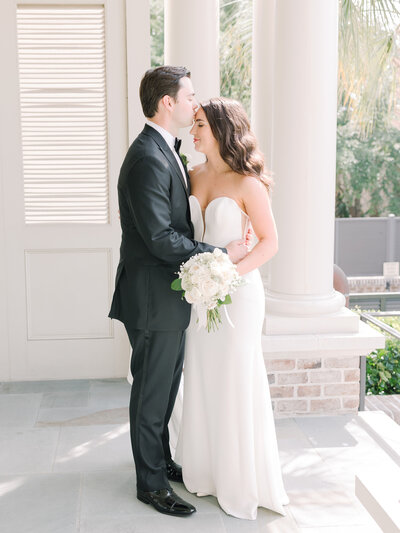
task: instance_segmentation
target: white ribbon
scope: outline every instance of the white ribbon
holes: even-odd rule
[[[228,315],[227,305],[222,306],[224,307],[226,317],[229,324],[233,329],[235,327],[230,318],[229,313]]]
[[[207,326],[207,307],[201,304],[193,304],[195,310],[197,314],[198,320],[197,319],[198,326],[197,330],[199,331],[202,327],[206,328]]]

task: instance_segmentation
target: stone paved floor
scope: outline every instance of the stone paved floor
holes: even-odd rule
[[[286,518],[261,508],[256,521],[239,520],[226,515],[213,497],[198,498],[188,493],[182,485],[176,484],[175,489],[182,496],[196,505],[198,512],[190,518],[178,518],[161,515],[135,498],[135,472],[132,464],[127,417],[127,408],[130,386],[123,379],[6,383],[0,385],[0,531],[6,533],[198,533],[374,533],[381,531],[354,496],[354,473],[372,462],[383,465],[389,458],[359,423],[356,415],[287,418],[276,420],[279,447],[285,485],[291,501]]]

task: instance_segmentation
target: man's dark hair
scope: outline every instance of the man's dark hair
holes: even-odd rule
[[[190,77],[190,72],[185,67],[165,66],[160,66],[146,71],[141,81],[140,88],[140,99],[144,115],[149,118],[153,117],[157,111],[159,102],[166,94],[175,99],[180,87],[180,80],[184,77]]]

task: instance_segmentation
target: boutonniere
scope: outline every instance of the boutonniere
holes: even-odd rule
[[[188,154],[180,153],[180,157],[184,165],[185,166],[186,166],[188,170],[191,170],[191,156]]]

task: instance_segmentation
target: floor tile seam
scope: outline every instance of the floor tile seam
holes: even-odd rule
[[[348,522],[347,520],[345,525],[343,522],[338,522],[334,521],[336,522],[331,523],[327,526],[326,523],[320,524],[322,523],[314,523],[311,525],[308,523],[303,522],[303,523],[299,522],[297,523],[299,528],[333,528],[350,527],[354,527],[358,528],[363,527],[367,527],[371,525],[371,522],[364,522],[366,521],[358,522]]]
[[[160,517],[160,513],[153,508],[150,508],[146,511],[140,511],[136,510],[131,512],[122,511],[118,511],[118,516],[124,519],[129,518],[150,518]],[[195,516],[209,516],[218,517],[222,519],[225,517],[228,518],[235,518],[230,515],[228,515],[222,511],[208,512],[197,509]],[[100,519],[106,515],[97,514],[93,515],[89,514],[80,517],[80,527],[84,522],[92,517]]]
[[[65,424],[53,423],[55,424],[47,423],[49,424],[45,423],[42,425],[38,425],[33,427],[32,429],[49,429],[58,427],[61,428],[93,428],[101,426],[103,427],[106,426],[115,426],[115,424],[109,424],[109,425],[104,423],[100,424],[86,425],[69,424]],[[16,427],[14,426],[2,426],[5,427]],[[122,423],[126,425],[127,422]],[[41,422],[38,423],[41,424]]]
[[[67,391],[63,392],[50,392],[52,393],[47,392],[43,393],[44,395],[40,408],[41,410],[44,409],[83,409],[88,407],[88,399],[89,395],[88,391]],[[47,400],[49,400],[48,395],[67,395],[67,399],[74,398],[77,394],[81,395],[81,394],[85,395],[83,399],[86,403],[78,405],[72,404],[74,405],[65,405],[66,400],[63,397],[64,404],[60,405],[59,403],[57,406],[57,398],[53,399],[53,404],[49,405],[42,405]],[[80,402],[83,401],[81,397]]]
[[[41,407],[40,407],[43,401],[44,395],[43,391],[42,393],[40,393],[41,398],[36,413],[36,415],[34,423],[32,427],[35,428],[38,420],[39,414]]]
[[[78,498],[76,516],[76,524],[77,532],[81,532],[81,521],[82,501],[83,492],[84,478],[85,474],[84,473],[80,473],[80,481],[79,485]]]
[[[111,466],[113,467],[107,468],[99,469],[71,470],[53,470],[49,473],[60,474],[74,473],[77,474],[92,474],[105,473],[122,472],[120,473],[126,472],[130,472],[135,473],[135,470],[131,470],[131,467],[115,467],[115,465]]]
[[[296,426],[306,439],[307,441],[314,450],[315,448],[315,446],[310,438],[307,434],[301,427],[298,423],[296,417],[293,417],[294,423],[295,421]]]
[[[60,475],[66,476],[69,475],[80,475],[83,473],[78,471],[55,472],[50,470],[46,471],[25,471],[1,473],[0,478],[5,477],[26,476],[33,477]]]
[[[47,414],[42,411],[51,411],[57,414],[57,410],[68,411],[75,410],[79,410],[83,411],[81,415],[76,417],[77,419],[94,415],[105,412],[110,411],[110,409],[104,409],[99,411],[97,407],[93,406],[94,407],[50,407],[40,408],[38,414]],[[107,423],[107,422],[92,424],[80,424],[83,425],[91,426],[94,425],[119,425],[129,423],[128,417],[124,422],[115,422]],[[58,420],[59,425],[62,425],[70,420]],[[49,423],[57,423],[57,421],[47,421]],[[45,423],[47,422],[45,419],[43,422]]]
[[[0,391],[0,397],[2,396],[6,397],[17,396],[24,397],[28,395],[35,396],[43,396],[44,393],[42,392],[13,392],[1,393]]]
[[[58,451],[60,446],[61,432],[61,428],[59,425],[58,430],[58,432],[56,445],[54,448],[53,455],[51,463],[51,472],[53,473],[57,472],[54,469],[57,456],[58,456]]]
[[[286,517],[290,518],[295,524],[298,528],[300,527],[292,511],[291,505],[289,502],[289,505],[285,506],[285,511],[287,512]]]
[[[54,429],[58,428],[59,430],[85,428],[83,429],[97,428],[101,427],[110,432],[110,428],[117,428],[125,425],[129,422],[125,422],[121,424],[103,424],[105,423],[94,425],[96,424],[90,425],[73,425],[65,424],[43,425],[37,426],[33,428],[27,428],[25,427],[21,429],[30,429],[39,430]],[[14,426],[8,426],[10,428]],[[1,425],[0,428],[1,430]]]
[[[22,425],[24,426],[18,425],[14,425],[16,426],[10,425],[7,426],[3,425],[3,427],[0,423],[0,428],[2,431],[6,430],[13,431],[17,431],[24,430],[22,431],[33,430],[36,432],[36,430],[48,429],[46,427],[34,426],[30,426]],[[3,434],[0,433],[0,441]]]
[[[111,426],[114,426],[115,428],[119,427],[124,426],[129,423],[129,420],[126,421],[118,423],[112,423],[108,424],[104,423],[98,424],[84,424],[77,426],[66,426],[69,427],[79,427],[86,428],[99,427],[103,426],[108,428],[107,429]],[[59,424],[60,427],[65,427],[65,425],[63,424]]]
[[[333,526],[323,526],[316,531],[316,528],[313,526],[306,526],[300,528],[299,533],[326,533],[327,530],[330,533],[330,531],[333,528],[335,528],[337,532],[337,527]],[[359,526],[354,526],[355,531],[360,532],[360,528]],[[369,530],[362,529],[361,533],[368,533]],[[378,531],[382,533],[382,530],[379,529],[375,529],[374,532],[378,533]],[[342,524],[340,527],[341,528],[339,532],[340,533],[341,530],[343,526]],[[360,527],[364,528],[365,524]],[[347,525],[346,527],[346,531],[348,531]],[[366,525],[371,526],[371,523]],[[353,525],[348,527],[353,528]]]
[[[306,448],[307,452],[309,452],[311,451],[318,456],[318,457],[324,464],[325,460],[322,454],[317,450],[327,449],[325,448],[319,448],[315,447],[311,442],[311,446],[310,448]],[[289,451],[295,450],[297,448],[290,448]],[[278,449],[279,447],[279,440],[278,442]]]

